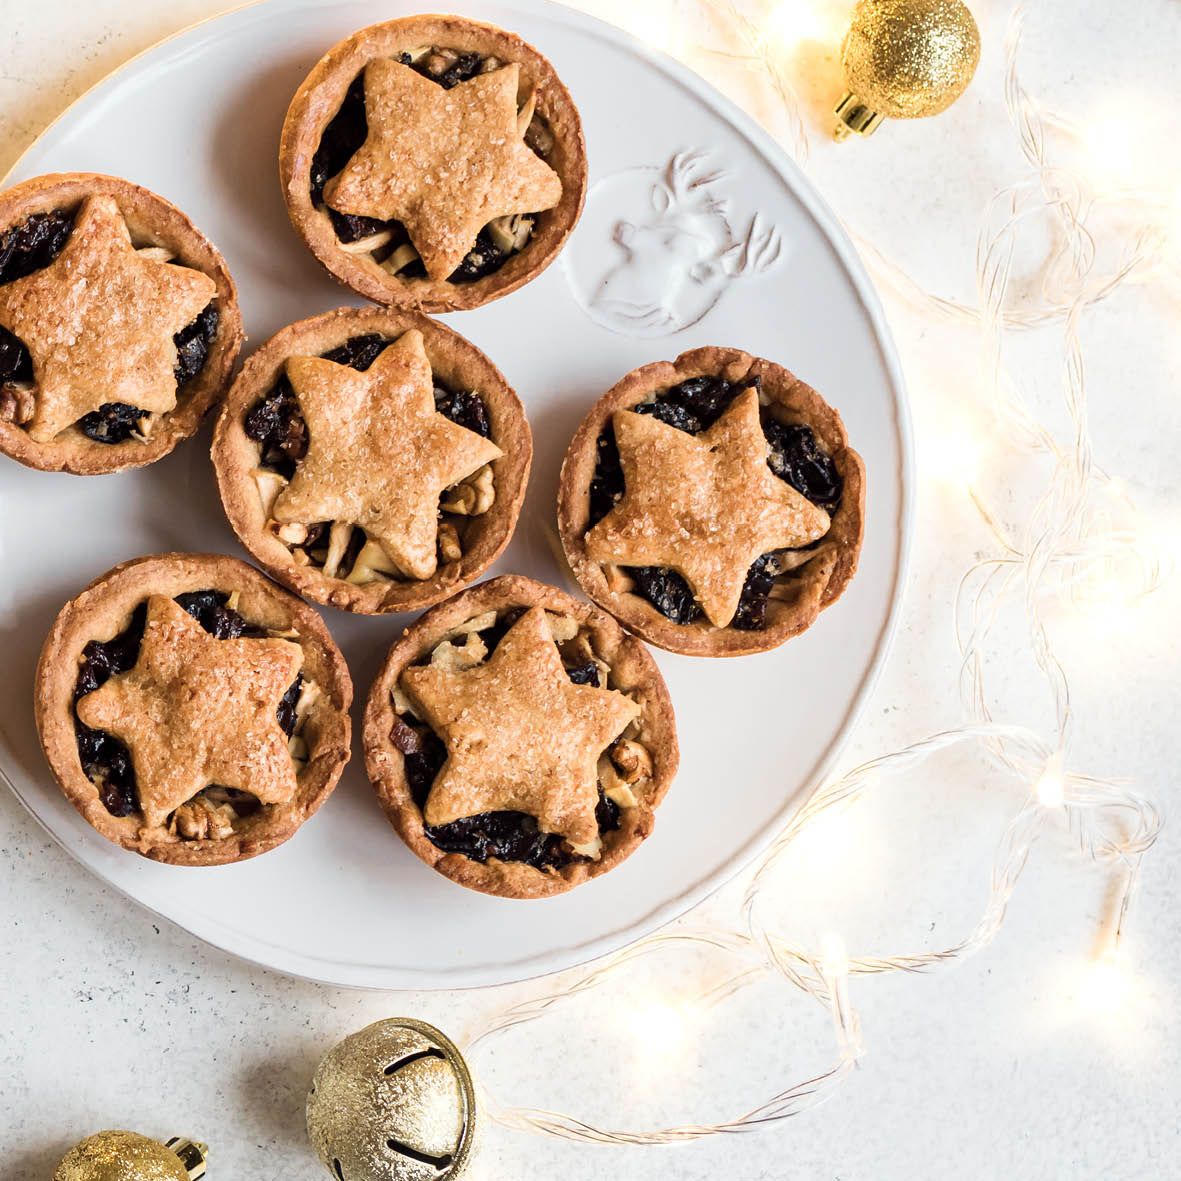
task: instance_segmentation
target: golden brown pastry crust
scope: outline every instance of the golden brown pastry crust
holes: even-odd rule
[[[343,308],[300,321],[281,330],[248,358],[226,399],[215,429],[212,451],[223,506],[239,539],[270,574],[299,594],[320,603],[364,614],[410,611],[436,603],[478,578],[504,550],[515,528],[526,490],[532,455],[532,439],[522,404],[497,368],[479,349],[451,329],[416,312],[374,308]],[[437,377],[452,389],[477,390],[486,404],[494,442],[504,453],[491,464],[497,498],[487,512],[469,520],[460,560],[439,565],[432,578],[356,585],[324,575],[319,568],[297,564],[289,548],[270,531],[252,472],[258,467],[259,446],[245,434],[244,419],[253,405],[274,387],[290,356],[320,356],[357,336],[379,334],[393,339],[413,328],[422,333],[427,356]]]
[[[71,427],[46,444],[35,442],[24,427],[0,417],[0,450],[27,466],[47,471],[62,471],[83,475],[106,473],[149,464],[169,453],[179,442],[195,433],[205,413],[215,404],[227,384],[243,338],[236,288],[221,254],[179,209],[163,198],[122,178],[86,173],[69,173],[40,176],[0,192],[0,232],[36,213],[76,206],[89,196],[101,195],[114,198],[137,246],[154,245],[164,246],[185,265],[209,277],[215,283],[219,323],[202,372],[185,385],[175,408],[157,418],[152,435],[145,443],[134,439],[115,444],[98,443]]]
[[[676,772],[679,756],[672,703],[659,669],[644,645],[624,632],[608,615],[556,588],[520,576],[506,575],[482,583],[433,608],[407,629],[392,648],[369,693],[363,725],[363,740],[369,777],[393,826],[412,851],[431,867],[457,883],[477,891],[513,898],[539,898],[561,893],[606,872],[625,860],[653,830],[655,809],[663,799]],[[522,862],[476,861],[461,854],[444,852],[425,835],[423,815],[412,797],[404,769],[404,759],[389,737],[397,715],[391,694],[403,671],[433,650],[457,626],[487,611],[536,606],[573,619],[590,633],[595,650],[611,668],[611,687],[627,692],[641,707],[639,740],[651,755],[653,773],[637,793],[637,805],[621,809],[619,829],[602,834],[602,854],[594,861],[576,861],[560,869],[544,871]]]
[[[861,457],[849,445],[842,418],[819,393],[782,366],[732,348],[705,347],[688,351],[672,362],[655,362],[630,372],[595,404],[576,432],[563,462],[558,495],[558,526],[567,559],[585,593],[637,635],[662,648],[682,654],[715,657],[741,655],[773,649],[810,627],[821,611],[839,597],[856,570],[864,528],[865,473]],[[844,484],[841,503],[831,515],[831,525],[806,567],[806,574],[791,582],[797,593],[791,600],[769,600],[766,628],[753,631],[714,627],[704,617],[684,626],[670,621],[638,593],[610,588],[605,565],[588,557],[585,540],[589,521],[589,490],[596,466],[598,438],[614,413],[637,405],[655,393],[700,375],[718,375],[733,383],[754,375],[761,377],[761,392],[787,421],[808,424],[835,464]]]
[[[472,309],[515,290],[541,273],[556,257],[581,215],[587,184],[586,148],[577,107],[549,61],[517,35],[494,26],[456,16],[413,16],[370,26],[350,36],[328,51],[296,92],[285,119],[280,146],[280,175],[288,211],[294,227],[321,263],[343,284],[377,303],[434,312]],[[337,111],[351,83],[373,58],[394,56],[425,44],[488,55],[520,66],[522,86],[530,82],[535,89],[538,113],[545,119],[555,144],[544,160],[561,178],[562,194],[556,206],[540,214],[528,245],[487,278],[458,284],[443,280],[399,278],[382,269],[371,256],[344,252],[327,215],[313,206],[310,193],[311,163],[326,128]]]
[[[63,792],[83,817],[105,838],[151,859],[177,865],[216,865],[248,859],[284,843],[328,799],[350,755],[352,685],[345,662],[317,612],[238,559],[219,555],[173,554],[143,557],[121,564],[100,577],[62,608],[47,638],[38,665],[35,688],[35,714],[43,750]],[[110,640],[125,628],[135,607],[153,594],[169,596],[205,589],[240,592],[239,611],[251,623],[280,631],[294,630],[302,655],[302,675],[322,690],[309,710],[303,731],[309,750],[309,759],[298,775],[296,796],[288,803],[265,807],[236,821],[232,835],[219,839],[183,840],[164,825],[147,826],[141,816],[115,817],[102,805],[97,788],[82,769],[75,736],[73,695],[83,648],[90,640]]]

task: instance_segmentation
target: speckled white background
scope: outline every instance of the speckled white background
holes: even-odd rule
[[[999,940],[976,960],[949,975],[858,981],[853,988],[868,1051],[861,1070],[832,1103],[778,1130],[669,1150],[591,1150],[492,1130],[481,1162],[484,1181],[550,1177],[887,1181],[894,1178],[1181,1178],[1178,906],[1176,833],[1169,828],[1147,864],[1127,943],[1128,982],[1117,1004],[1095,1005],[1085,988],[1108,893],[1103,877],[1076,857],[1064,835],[1038,846]],[[58,1156],[78,1137],[107,1125],[203,1136],[215,1147],[211,1177],[274,1181],[317,1177],[301,1131],[303,1094],[315,1060],[337,1037],[384,1014],[420,1015],[460,1037],[486,1013],[535,992],[537,985],[467,994],[359,994],[293,982],[238,963],[146,915],[93,880],[46,837],[7,793],[0,793],[0,1097],[0,1172],[7,1181],[47,1181]],[[654,1047],[637,1018],[647,998],[699,978],[708,964],[666,962],[507,1040],[477,1065],[510,1098],[642,1126],[732,1116],[825,1065],[832,1050],[824,1013],[789,990],[762,986],[717,1013],[710,1024]],[[1018,798],[1012,785],[987,782],[971,758],[943,762],[913,784],[892,786],[856,809],[827,843],[804,845],[783,884],[784,924],[800,937],[836,926],[858,953],[947,947],[977,919],[994,842]],[[815,136],[810,172],[841,216],[937,292],[971,299],[975,239],[985,201],[1023,171],[998,86],[1008,0],[975,0],[985,46],[979,77],[966,98],[940,120],[890,128],[870,142],[836,149]],[[1129,775],[1167,806],[1180,755],[1176,577],[1126,624],[1062,623],[1057,633],[1075,694],[1074,766]],[[1097,457],[1153,515],[1178,519],[1178,284],[1132,287],[1085,319],[1084,340]],[[213,0],[0,0],[0,172],[72,98],[139,49],[190,22],[232,6]],[[989,542],[962,492],[928,478],[920,484],[918,540],[906,611],[894,654],[846,758],[872,755],[958,721],[950,605],[960,573]],[[1176,96],[1181,10],[1174,0],[1046,0],[1031,7],[1023,66],[1033,92],[1082,120],[1105,111],[1130,111],[1139,95]],[[981,416],[973,334],[919,317],[884,293],[911,384],[921,467],[935,471],[949,418],[978,422],[990,453],[989,489],[1005,510],[1020,513],[1022,477]],[[1052,329],[1025,337],[1015,349],[1023,388],[1051,419],[1058,399],[1058,333]],[[989,668],[1000,717],[1038,723],[1043,705],[1028,667],[999,648]],[[1176,189],[1177,111],[1156,110],[1147,123],[1126,122],[1130,138],[1160,133],[1139,180]],[[831,52],[813,45],[785,62],[806,102],[820,109],[833,87]],[[694,916],[725,921],[735,913],[739,881]]]

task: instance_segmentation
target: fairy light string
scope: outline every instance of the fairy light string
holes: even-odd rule
[[[749,882],[732,928],[686,927],[642,939],[550,991],[495,1014],[466,1043],[471,1053],[601,987],[649,957],[702,950],[727,962],[726,974],[695,998],[696,1007],[713,1010],[756,982],[775,977],[813,998],[831,1013],[836,1055],[830,1069],[780,1092],[748,1112],[714,1123],[641,1130],[600,1127],[562,1112],[503,1105],[490,1091],[484,1094],[490,1118],[501,1126],[587,1143],[660,1145],[749,1130],[786,1120],[829,1098],[852,1073],[863,1053],[860,1024],[850,998],[857,978],[897,972],[925,972],[957,965],[991,943],[1003,925],[1012,894],[1039,836],[1065,827],[1083,855],[1118,877],[1109,938],[1096,964],[1113,971],[1143,857],[1156,841],[1162,820],[1154,804],[1122,780],[1083,773],[1069,763],[1072,714],[1069,676],[1051,641],[1050,613],[1062,604],[1085,605],[1108,590],[1133,602],[1155,591],[1167,575],[1166,562],[1120,484],[1096,465],[1090,438],[1083,329],[1087,314],[1127,286],[1169,274],[1167,234],[1181,232],[1181,198],[1144,189],[1095,194],[1085,176],[1056,160],[1050,145],[1063,138],[1077,147],[1084,134],[1067,117],[1048,110],[1024,87],[1018,66],[1028,5],[1022,0],[1012,10],[1004,41],[1004,103],[1028,173],[996,193],[984,212],[976,248],[976,305],[928,293],[872,244],[850,231],[877,279],[908,305],[934,318],[978,329],[988,409],[1003,427],[1007,445],[1038,460],[1046,482],[1011,529],[975,483],[966,489],[994,549],[964,572],[957,591],[954,617],[965,722],[868,761],[818,788],[776,838]],[[995,851],[987,902],[975,926],[949,948],[884,955],[850,955],[834,933],[816,950],[797,944],[781,930],[772,880],[803,832],[892,780],[906,778],[943,751],[966,746],[977,748],[987,782],[1016,787],[1021,800]],[[757,71],[786,118],[785,145],[801,167],[809,157],[808,135],[770,27],[786,23],[775,4],[753,18],[733,0],[693,0],[735,43],[708,52],[748,72]],[[1032,659],[1044,683],[1052,724],[1049,734],[997,720],[987,673],[998,624],[1013,609],[1023,614],[1028,647],[1007,654]],[[1007,368],[1009,334],[1040,329],[1060,333],[1062,407],[1068,425],[1057,432],[1038,417]],[[1056,247],[1041,265],[1038,298],[1018,300],[1013,293],[1015,263],[1025,257],[1023,237],[1048,218],[1054,224]],[[1096,214],[1114,212],[1113,224],[1135,226],[1124,238],[1114,270],[1098,269]]]

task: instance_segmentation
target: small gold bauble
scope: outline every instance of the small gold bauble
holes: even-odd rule
[[[205,1176],[205,1147],[194,1142],[178,1139],[170,1140],[167,1145],[132,1132],[111,1130],[98,1133],[80,1142],[66,1154],[54,1174],[54,1181],[194,1181]]]
[[[980,57],[980,36],[973,16],[961,0],[858,0],[842,50],[842,65],[848,92],[837,106],[837,138],[843,138],[851,131],[870,135],[885,118],[918,118],[941,113],[961,95],[971,81]]]
[[[316,1070],[307,1101],[307,1128],[314,1150],[331,1175],[341,1181],[456,1181],[467,1174],[477,1133],[477,1101],[471,1074],[458,1048],[438,1030],[423,1022],[401,1018],[382,1020],[344,1039],[323,1058]]]

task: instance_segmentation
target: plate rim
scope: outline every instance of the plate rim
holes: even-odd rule
[[[167,915],[87,862],[64,834],[58,834],[18,789],[1,763],[0,778],[35,822],[79,865],[117,894],[205,944],[250,965],[310,983],[362,991],[460,991],[525,983],[584,966],[629,947],[701,906],[755,862],[830,774],[862,717],[894,646],[907,590],[913,547],[916,494],[913,423],[905,374],[880,296],[850,235],[824,197],[791,156],[760,123],[705,78],[660,49],[608,21],[555,0],[503,0],[506,4],[582,28],[644,59],[715,110],[765,159],[818,226],[853,286],[870,323],[891,390],[900,454],[896,570],[889,609],[866,673],[826,751],[772,820],[711,874],[658,905],[627,926],[570,947],[551,948],[522,962],[525,974],[506,976],[496,964],[448,970],[459,979],[438,983],[416,978],[414,971],[323,959],[275,946],[199,915],[179,919]],[[248,0],[241,4],[190,23],[137,51],[75,97],[26,145],[0,180],[5,188],[36,148],[65,120],[147,58],[201,29],[267,7],[325,7],[325,0]],[[266,947],[279,952],[271,961],[258,958]]]

